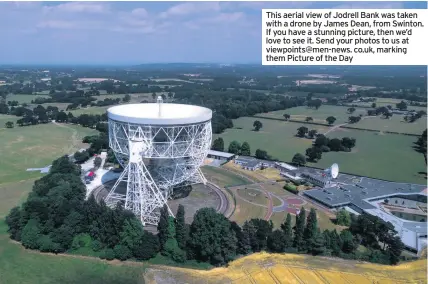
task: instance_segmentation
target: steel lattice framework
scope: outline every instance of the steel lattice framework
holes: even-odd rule
[[[180,125],[151,125],[119,121],[109,118],[109,145],[124,170],[106,198],[106,205],[113,207],[118,202],[124,202],[125,208],[132,211],[144,223],[156,225],[159,220],[159,208],[166,204],[173,187],[187,182],[198,183],[207,183],[200,169],[210,148],[212,136],[211,121]],[[126,192],[121,191],[119,186],[121,182],[126,182]]]

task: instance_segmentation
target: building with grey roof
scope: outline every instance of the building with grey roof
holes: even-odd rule
[[[379,217],[385,221],[392,223],[400,236],[406,248],[411,251],[418,253],[427,245],[427,222],[426,215],[427,191],[426,186],[414,184],[389,182],[362,177],[346,184],[338,181],[336,185],[304,191],[304,195],[317,202],[329,208],[334,209],[344,208],[353,213],[360,214],[364,212]],[[397,213],[387,208],[397,208]],[[419,214],[413,214],[414,210],[420,210]],[[414,216],[412,219],[408,217]]]
[[[257,158],[245,156],[236,156],[235,160],[234,158],[234,163],[240,165],[243,169],[253,171],[259,169],[263,166],[264,167],[275,167],[275,162],[257,159]]]

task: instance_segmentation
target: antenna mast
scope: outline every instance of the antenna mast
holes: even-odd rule
[[[161,117],[161,106],[163,102],[162,96],[158,96],[157,100],[158,106],[158,117]]]

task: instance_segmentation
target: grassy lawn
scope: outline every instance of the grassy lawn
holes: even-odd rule
[[[1,136],[0,155],[1,159],[0,168],[0,184],[10,182],[23,180],[38,177],[42,174],[35,172],[26,172],[26,168],[37,168],[47,166],[55,159],[64,154],[71,154],[82,147],[81,139],[87,135],[96,134],[95,130],[72,125],[60,126],[50,123],[46,124],[26,127],[16,127],[12,129],[4,129],[0,130]]]
[[[29,180],[18,181],[20,182],[4,183],[0,184],[0,219],[5,217],[13,207],[17,206],[23,203],[26,199],[28,194],[31,190],[34,183],[35,179],[27,179]]]
[[[78,283],[122,283],[131,284],[144,283],[143,276],[145,268],[143,264],[127,265],[116,261],[110,262],[88,258],[68,256],[62,256],[50,254],[44,254],[34,251],[25,250],[21,245],[11,242],[7,234],[7,227],[3,219],[0,219],[0,284],[18,283],[25,284],[46,284],[50,283],[54,284],[61,283],[65,284]]]
[[[213,138],[222,137],[224,140],[226,150],[229,144],[229,143],[235,140],[242,144],[246,140],[250,145],[252,155],[258,149],[263,149],[267,151],[269,155],[284,161],[290,161],[296,152],[304,153],[304,151],[312,145],[312,140],[299,138],[295,137],[298,128],[304,124],[276,121],[273,120],[257,119],[249,117],[243,117],[233,121],[235,128],[231,129],[227,129],[224,133],[215,135]],[[252,126],[255,120],[262,121],[263,127],[259,132],[252,131],[253,127]],[[315,125],[310,125],[308,129],[316,129],[320,132],[325,132],[329,128]]]
[[[398,103],[399,103],[403,100],[399,99],[389,98],[377,98],[375,103],[376,103],[377,108],[378,107],[390,105],[394,108],[397,106],[394,106]],[[415,110],[417,111],[422,110],[426,111],[426,107],[410,106],[409,104],[408,109],[411,110]],[[360,102],[356,103],[350,103],[360,106],[371,106],[372,104],[372,102]]]
[[[236,197],[236,207],[234,213],[230,218],[231,221],[234,221],[241,225],[246,221],[254,218],[258,218],[263,219],[267,212],[267,208],[265,207],[257,206],[249,203],[243,200],[238,197]],[[236,196],[237,194],[236,189],[232,189],[232,191]],[[267,201],[266,204],[267,206]]]
[[[425,162],[422,154],[418,153],[412,149],[413,143],[417,140],[416,137],[392,134],[380,134],[372,132],[344,129],[341,131],[337,131],[327,134],[330,138],[347,136],[357,138],[356,146],[351,153],[339,152],[334,152],[324,153],[322,159],[317,163],[312,165],[317,167],[326,168],[335,162],[339,164],[341,171],[351,173],[395,181],[406,182],[411,182],[425,184],[426,180],[416,173],[426,170]]]
[[[379,117],[368,118],[364,119],[357,123],[352,125],[347,126],[353,127],[369,129],[377,130],[382,131],[391,131],[403,133],[417,134],[421,134],[427,127],[427,122],[426,117],[423,117],[413,123],[409,123],[404,121],[404,116],[400,115],[393,115],[390,119],[386,119]]]
[[[19,95],[12,94],[14,95],[8,95],[6,99],[6,101],[18,101],[20,104],[25,103],[29,104],[30,102],[36,98],[48,98],[51,96],[45,95],[25,95],[17,94]]]
[[[19,117],[18,117],[11,115],[0,114],[0,133],[5,127],[6,129],[5,123],[9,121],[13,122],[15,124]]]
[[[283,114],[289,114],[293,120],[300,120],[304,121],[308,117],[312,117],[314,120],[314,122],[327,123],[325,119],[330,116],[334,116],[337,120],[336,120],[335,124],[346,123],[349,116],[357,116],[360,114],[366,114],[367,110],[363,108],[357,108],[355,112],[352,114],[347,113],[347,109],[350,107],[339,106],[323,105],[317,110],[304,106],[292,108],[285,110],[276,111],[262,114],[258,115],[263,117],[283,119]]]
[[[238,185],[249,184],[248,180],[238,176],[226,170],[219,168],[209,166],[205,166],[201,168],[201,169],[207,180],[212,182],[219,186],[224,187],[228,187]]]
[[[98,115],[104,114],[109,107],[112,107],[110,106],[103,106],[101,107],[90,107],[78,109],[70,111],[74,116],[78,116],[84,114],[89,114],[93,115],[100,114]]]
[[[317,163],[309,165],[322,168],[326,168],[335,162],[339,164],[341,171],[394,181],[423,183],[427,182],[417,173],[426,170],[423,156],[412,149],[413,144],[416,140],[416,137],[392,134],[380,134],[372,132],[345,129],[328,133],[329,138],[341,138],[346,136],[356,138],[358,144],[352,153],[338,152],[324,153],[322,159]],[[246,140],[250,145],[253,154],[257,148],[266,150],[270,155],[282,161],[290,161],[295,153],[304,153],[312,144],[312,140],[295,137],[296,129],[302,125],[298,123],[285,122],[259,119],[263,124],[263,128],[258,132],[252,131],[252,125],[256,118],[244,117],[234,121],[235,129],[228,129],[223,133],[215,136],[224,138],[226,149],[231,141],[236,140],[242,143]],[[323,132],[328,128],[314,125],[308,127]]]

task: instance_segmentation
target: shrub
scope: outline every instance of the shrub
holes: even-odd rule
[[[298,191],[296,187],[292,185],[288,184],[285,184],[283,188],[288,191],[294,194],[298,194]]]
[[[96,240],[95,240],[93,241],[92,242],[91,247],[94,252],[98,252],[98,251],[102,250],[103,246],[103,245],[100,241]]]
[[[106,249],[105,249],[101,252],[100,257],[101,259],[112,260],[115,258],[115,254],[113,250],[114,249],[108,248]]]
[[[116,258],[123,261],[128,259],[132,256],[131,252],[128,247],[127,247],[123,245],[116,245],[113,250],[115,258]]]
[[[89,234],[87,234],[83,233],[85,234],[80,234],[75,236],[73,239],[71,247],[74,250],[76,250],[82,247],[91,247],[91,244],[92,240]]]
[[[292,178],[291,182],[296,186],[300,186],[301,184],[301,182],[297,180],[293,180]]]

